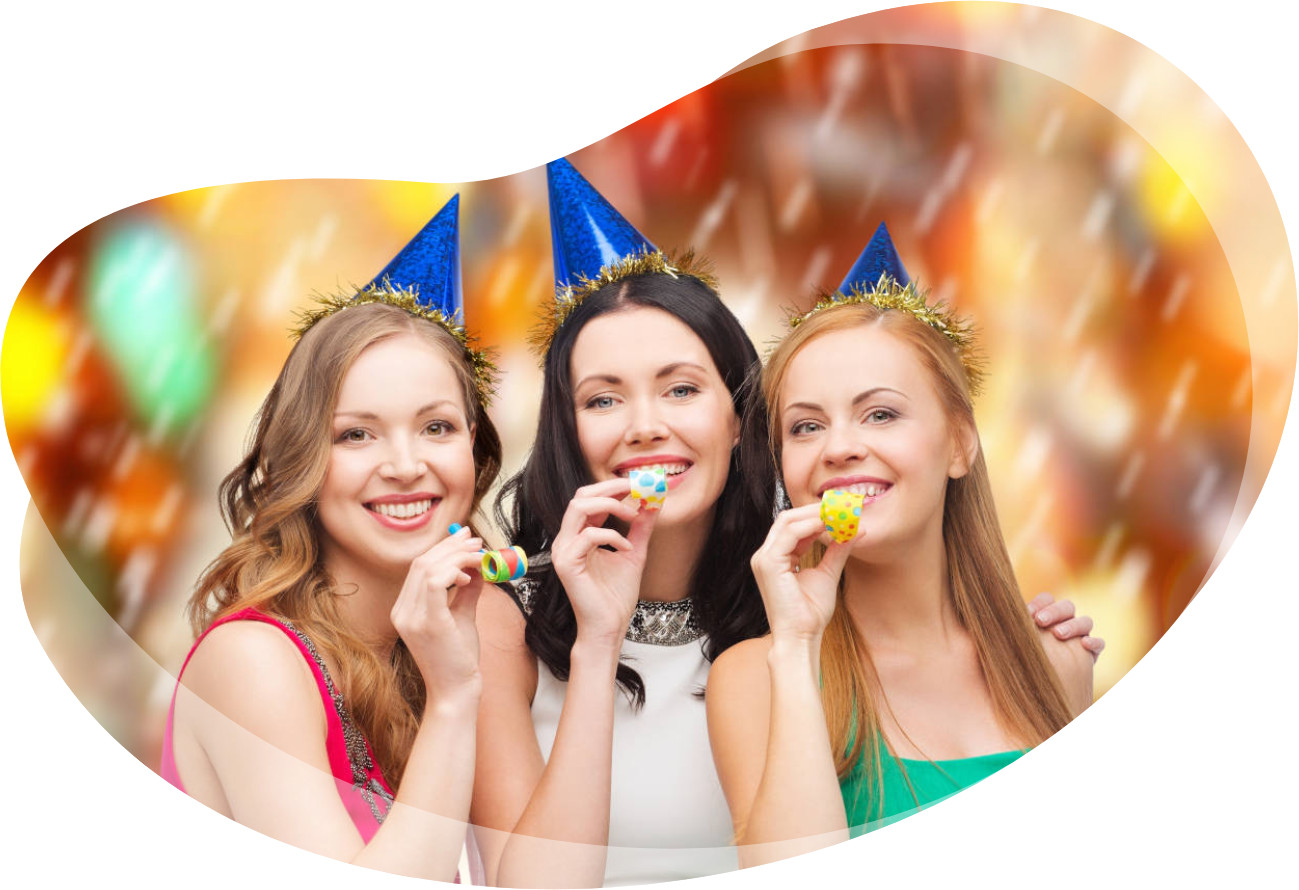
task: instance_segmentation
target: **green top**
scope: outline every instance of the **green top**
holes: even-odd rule
[[[883,808],[882,816],[877,802],[869,795],[865,763],[860,763],[840,783],[851,836],[855,837],[892,823],[980,781],[1021,757],[1028,749],[1007,751],[961,759],[931,761],[900,758],[896,760],[888,753],[881,738]]]

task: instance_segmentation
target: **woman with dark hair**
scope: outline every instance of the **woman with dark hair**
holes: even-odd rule
[[[593,886],[684,878],[735,868],[727,808],[711,760],[702,694],[711,660],[731,644],[767,630],[760,597],[745,560],[762,543],[776,496],[762,422],[741,429],[758,356],[741,326],[718,297],[712,278],[688,256],[675,261],[654,250],[565,162],[549,167],[558,279],[579,282],[561,295],[545,345],[544,382],[537,436],[527,464],[505,487],[497,512],[511,539],[530,553],[550,552],[551,565],[516,588],[517,602],[501,594],[485,594],[480,614],[484,681],[479,738],[479,771],[472,814],[490,882],[503,886]],[[661,510],[637,509],[628,498],[630,471],[661,467],[669,489]],[[564,234],[572,204],[581,202],[583,218],[602,221],[604,242],[619,245],[617,256],[583,256],[592,238]]]

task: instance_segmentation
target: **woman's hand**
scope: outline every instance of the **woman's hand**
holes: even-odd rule
[[[851,543],[829,543],[819,565],[810,569],[799,570],[799,561],[825,529],[820,513],[820,503],[815,503],[784,511],[776,518],[763,545],[751,558],[751,565],[765,604],[774,642],[819,640],[834,610],[839,579],[851,549]]]
[[[478,692],[481,686],[478,662],[478,638],[475,626],[476,603],[484,585],[480,573],[482,540],[462,528],[454,534],[443,539],[413,561],[390,615],[394,627],[410,651],[424,679],[430,704]]]
[[[551,547],[552,565],[571,602],[577,621],[579,639],[620,647],[636,604],[650,536],[659,510],[642,510],[625,499],[630,492],[630,481],[619,477],[579,488],[565,511],[560,530]],[[629,524],[626,536],[603,525],[611,516]]]
[[[1098,659],[1106,644],[1104,639],[1090,635],[1093,625],[1092,619],[1087,616],[1075,616],[1075,608],[1073,603],[1067,599],[1056,602],[1050,593],[1043,592],[1038,594],[1028,605],[1029,612],[1035,624],[1043,631],[1050,631],[1054,637],[1062,641],[1074,638],[1080,638],[1081,645],[1091,654],[1093,663]]]

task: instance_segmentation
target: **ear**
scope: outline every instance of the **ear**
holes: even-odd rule
[[[952,456],[949,465],[948,477],[954,479],[964,477],[970,470],[978,456],[981,448],[977,432],[972,423],[962,422],[953,430],[952,439]]]
[[[469,427],[469,433],[470,437],[471,447],[476,443],[476,437],[477,425],[472,423]]]
[[[738,446],[741,436],[742,423],[738,414],[733,412],[731,419],[731,424],[733,433],[732,450]]]

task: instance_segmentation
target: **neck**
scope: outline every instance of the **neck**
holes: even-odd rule
[[[327,549],[324,558],[325,568],[333,582],[336,597],[336,607],[343,623],[383,659],[389,658],[398,636],[389,616],[405,578],[405,573],[388,573],[361,566],[345,555]]]
[[[657,524],[650,540],[639,591],[639,600],[669,602],[682,600],[689,595],[691,582],[712,525],[714,515],[710,512],[699,521],[669,527]]]
[[[948,645],[961,630],[952,602],[945,549],[940,523],[914,540],[869,554],[864,558],[851,558],[845,568],[845,604],[857,630],[871,649],[898,649],[915,650]]]

